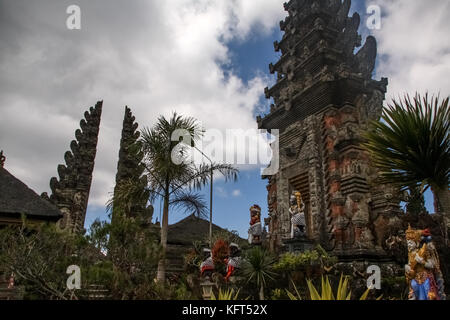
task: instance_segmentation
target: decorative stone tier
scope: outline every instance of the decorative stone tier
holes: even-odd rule
[[[286,251],[290,253],[296,253],[294,254],[302,253],[306,251],[310,251],[314,249],[316,247],[315,246],[314,242],[305,238],[303,239],[291,239],[283,240],[283,244]]]

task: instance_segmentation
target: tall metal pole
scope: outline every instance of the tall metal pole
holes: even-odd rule
[[[212,162],[211,164],[211,173],[210,190],[210,220],[209,231],[210,245],[211,250],[212,248],[212,210],[213,192],[213,175]]]
[[[212,249],[212,215],[213,195],[213,163],[211,159],[199,149],[198,148],[194,146],[194,148],[200,152],[211,164],[211,169],[210,176],[211,174],[210,180],[211,178],[210,185],[210,212],[209,231],[209,236],[210,248]]]

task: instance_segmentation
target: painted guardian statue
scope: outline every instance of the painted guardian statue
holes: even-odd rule
[[[257,245],[261,244],[262,238],[261,240],[262,235],[261,214],[261,208],[257,205],[253,205],[250,209],[250,217],[251,215],[250,227],[248,231],[248,240],[250,244]]]
[[[227,273],[225,277],[225,281],[229,281],[232,276],[241,268],[242,260],[241,255],[240,257],[241,251],[239,245],[235,243],[231,243],[229,249],[230,251],[229,256],[226,262],[227,264]]]
[[[212,256],[211,250],[207,248],[205,248],[202,253],[203,255],[204,261],[201,263],[200,268],[201,277],[211,277],[215,270],[215,268]]]
[[[302,200],[301,193],[295,190],[290,197],[290,206],[289,211],[291,218],[291,238],[294,239],[305,237],[306,233],[305,209],[305,205]]]
[[[408,298],[411,300],[445,300],[444,285],[443,277],[440,268],[439,256],[435,247],[432,241],[431,235],[429,229],[421,230],[412,229],[410,226],[406,232],[406,237],[408,248],[408,263],[405,267],[405,273],[410,289]]]

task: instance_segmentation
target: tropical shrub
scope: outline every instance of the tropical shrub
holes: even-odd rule
[[[67,277],[66,270],[71,265],[77,265],[85,272],[95,261],[102,261],[101,255],[93,253],[83,240],[79,236],[60,231],[54,224],[30,224],[24,219],[21,226],[9,226],[0,230],[0,270],[9,274],[14,274],[16,284],[25,287],[25,299],[54,299],[63,300],[80,298],[75,292],[68,290],[66,285]],[[85,273],[85,276],[89,276],[89,272]]]
[[[238,298],[240,290],[235,291],[235,289],[234,288],[230,288],[225,290],[222,290],[222,288],[219,288],[219,291],[217,296],[217,298],[213,291],[212,293],[211,300],[229,300],[227,301],[235,300],[239,300],[239,298]]]
[[[349,285],[349,277],[341,275],[340,281],[335,295],[334,293],[328,276],[321,278],[321,290],[320,294],[312,282],[312,280],[307,280],[307,284],[309,293],[310,300],[351,300],[352,296],[352,292]],[[288,295],[291,300],[301,300],[301,297],[297,289],[294,284],[295,294],[288,291]],[[366,300],[371,289],[367,289],[360,298],[359,300]],[[378,300],[382,299],[380,297]]]
[[[367,141],[364,145],[370,154],[372,162],[378,169],[380,175],[379,182],[394,185],[403,190],[411,190],[413,194],[418,187],[423,192],[430,187],[435,197],[435,213],[446,213],[448,218],[450,210],[450,118],[449,97],[442,100],[438,97],[431,97],[427,94],[423,96],[416,94],[412,100],[408,94],[403,99],[395,100],[384,109],[381,121],[376,121],[371,124],[371,129],[365,135]],[[450,217],[448,221],[450,228]]]
[[[257,289],[259,299],[264,301],[265,297],[265,289],[269,281],[274,279],[276,275],[274,271],[273,266],[276,261],[275,257],[268,251],[260,246],[256,246],[245,252],[243,261],[242,268],[239,273],[241,275],[246,279],[246,285],[250,287],[254,286],[253,288]]]
[[[280,256],[279,261],[274,266],[274,271],[278,273],[281,277],[280,281],[284,281],[285,285],[292,289],[292,284],[296,284],[305,287],[307,278],[316,278],[331,271],[337,262],[336,257],[329,255],[321,246],[317,246],[315,249],[303,252],[298,254],[294,253],[287,253]]]

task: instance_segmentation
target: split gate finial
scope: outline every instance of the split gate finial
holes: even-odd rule
[[[6,157],[5,157],[2,149],[0,152],[0,166],[3,167],[4,167],[5,161],[6,161]]]

